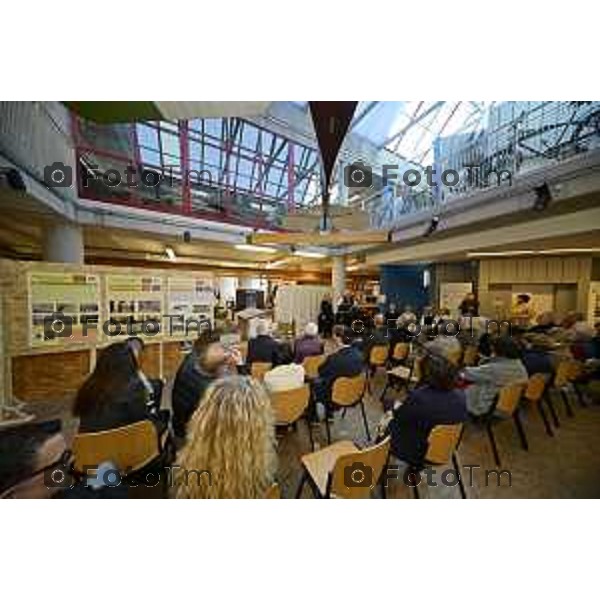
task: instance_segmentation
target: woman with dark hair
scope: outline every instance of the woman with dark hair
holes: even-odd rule
[[[73,409],[74,415],[80,419],[80,432],[96,432],[124,426],[151,417],[149,409],[153,404],[151,391],[139,375],[140,370],[135,351],[129,341],[112,344],[100,352],[93,372],[84,383],[77,395]]]
[[[392,453],[399,459],[410,465],[417,466],[421,465],[427,452],[429,434],[436,425],[461,423],[467,420],[466,400],[464,391],[456,388],[457,370],[448,360],[441,356],[427,354],[421,364],[423,376],[422,380],[423,384],[410,392],[406,400],[393,410],[391,420],[388,426],[388,431],[391,436]]]

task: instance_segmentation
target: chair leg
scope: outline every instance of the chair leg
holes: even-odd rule
[[[327,413],[326,415],[325,422],[327,439],[327,443],[330,444],[331,444],[331,437],[330,426],[329,421]]]
[[[543,405],[540,400],[537,404],[538,411],[543,421],[547,435],[551,437],[555,436],[551,426],[547,416],[544,410]]]
[[[458,440],[457,442],[456,449],[458,449],[462,441],[466,427],[466,423],[464,423]]]
[[[521,445],[524,450],[529,450],[528,442],[526,436],[520,417],[519,413],[517,408],[513,414],[513,419],[520,441]]]
[[[490,441],[495,462],[497,466],[501,466],[500,458],[499,455],[496,443],[493,432],[493,428],[491,423],[487,423],[486,428],[487,434]]]
[[[577,383],[573,382],[572,385],[574,389],[579,403],[581,407],[585,408],[589,407],[588,406],[587,402],[585,402],[583,393],[577,384]]]
[[[305,420],[308,431],[310,443],[311,443],[311,451],[313,451],[314,453],[315,448],[313,435],[312,431],[312,427],[309,419],[308,416]]]
[[[560,422],[558,418],[558,416],[554,407],[550,393],[549,393],[545,395],[545,400],[552,418],[553,423],[556,428],[560,428]]]
[[[457,474],[458,478],[458,483],[460,494],[462,499],[467,499],[467,497],[460,469],[458,462],[457,456],[454,451],[452,454],[452,462]]]
[[[344,419],[346,414],[346,410],[347,410],[345,406],[342,410],[341,414],[341,418]]]
[[[564,403],[567,415],[571,417],[575,416],[569,402],[568,395],[565,389],[561,387],[560,392],[560,393]]]
[[[308,478],[308,476],[305,470],[304,469],[296,492],[296,499],[297,499],[301,498],[302,492],[305,484]]]
[[[386,379],[386,382],[382,393],[379,399],[379,401],[382,403],[380,404],[384,404],[385,396],[389,387],[389,379]]]
[[[370,441],[371,439],[370,433],[369,431],[367,417],[363,399],[361,399],[360,404],[363,419],[367,440]]]
[[[379,481],[381,498],[384,499],[388,498],[387,497],[386,492],[386,486],[387,478],[385,475],[387,472],[388,466],[387,461],[382,472],[380,476],[380,480]]]

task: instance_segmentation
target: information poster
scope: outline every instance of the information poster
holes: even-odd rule
[[[32,345],[63,344],[87,341],[96,341],[98,334],[99,306],[99,280],[97,275],[75,274],[60,272],[34,272],[29,275],[30,338]]]
[[[107,328],[111,336],[120,336],[145,335],[156,336],[160,335],[164,326],[163,317],[163,299],[162,278],[155,276],[141,276],[133,274],[121,274],[107,276],[107,293],[109,322]]]
[[[213,281],[210,277],[201,278],[189,277],[169,277],[167,293],[168,312],[169,316],[165,324],[170,330],[171,335],[179,335],[196,336],[201,323],[209,322],[212,328],[215,299]]]
[[[459,306],[467,294],[472,292],[473,287],[471,282],[453,282],[449,283],[440,283],[440,308],[448,308],[453,318],[457,317],[459,313]]]

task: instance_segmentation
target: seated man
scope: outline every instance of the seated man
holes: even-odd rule
[[[294,351],[294,362],[300,364],[307,356],[315,356],[323,354],[324,350],[323,344],[318,334],[318,326],[314,323],[308,323],[305,328],[304,335],[296,341]]]
[[[42,422],[18,424],[0,432],[0,498],[29,499],[60,498],[78,499],[95,498],[128,498],[128,489],[126,485],[105,485],[101,483],[90,487],[85,483],[75,483],[71,474],[71,460],[66,441],[62,433],[60,420]]]
[[[391,446],[393,455],[412,466],[421,466],[428,449],[428,435],[436,425],[462,423],[468,419],[465,394],[463,390],[456,389],[457,369],[441,356],[427,355],[422,362],[424,384],[409,392],[408,398],[392,411],[392,418],[388,425],[388,431],[391,436]]]
[[[367,336],[364,346],[365,354],[365,358],[368,362],[372,348],[379,346],[388,346],[390,339],[388,335],[388,329],[384,315],[380,314],[377,314],[374,319],[374,327],[369,336]]]
[[[234,353],[227,353],[217,336],[213,333],[205,332],[195,341],[192,352],[185,357],[177,372],[174,383],[172,393],[173,428],[175,435],[181,438],[185,438],[186,425],[200,402],[205,391],[211,383],[236,364],[239,359]]]
[[[336,351],[327,357],[323,364],[319,368],[319,376],[313,383],[314,397],[316,402],[320,402],[328,406],[333,386],[336,380],[340,377],[351,377],[359,375],[364,369],[365,365],[361,352],[356,348],[352,346],[352,333],[350,329],[340,325],[336,325],[333,330],[333,341],[336,347]],[[328,407],[328,413],[332,412]],[[313,411],[313,417],[317,417]]]
[[[280,345],[270,334],[270,327],[268,321],[261,319],[258,323],[256,329],[257,334],[255,338],[249,340],[248,345],[248,351],[246,361],[249,365],[255,362],[269,363],[275,366],[284,362],[283,357],[283,351]]]
[[[466,367],[464,371],[465,379],[475,384],[467,387],[467,407],[470,413],[476,416],[482,415],[489,412],[500,389],[506,386],[520,383],[525,384],[528,379],[527,371],[521,360],[519,349],[509,336],[502,335],[491,339],[491,357],[475,367]]]

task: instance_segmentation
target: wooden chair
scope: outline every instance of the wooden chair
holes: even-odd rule
[[[388,370],[386,374],[387,376],[386,383],[383,391],[380,397],[380,401],[384,403],[385,397],[389,388],[398,389],[406,388],[407,391],[411,386],[415,387],[420,383],[422,376],[421,364],[424,357],[416,357],[413,361],[410,367],[404,365],[400,365]]]
[[[500,459],[497,446],[493,432],[493,428],[496,423],[512,418],[520,440],[523,449],[528,451],[528,443],[519,415],[519,403],[523,394],[524,388],[524,384],[514,384],[502,388],[498,394],[490,411],[477,420],[485,426],[497,467],[501,465]]]
[[[267,490],[265,493],[264,499],[281,499],[281,490],[278,483],[274,482]]]
[[[333,385],[330,402],[332,406],[345,409],[360,405],[362,415],[367,439],[370,440],[370,436],[364,403],[364,394],[366,387],[366,375],[363,373],[354,377],[340,377],[336,379]],[[326,417],[325,421],[328,445],[331,443],[331,437],[329,421]]]
[[[156,428],[152,421],[144,420],[129,425],[101,432],[87,433],[81,433],[76,435],[73,442],[74,468],[77,473],[85,474],[88,468],[93,468],[106,461],[111,461],[123,476],[141,470],[149,465],[161,455],[162,449]]]
[[[389,354],[389,345],[374,345],[369,352],[369,362],[367,370],[367,389],[371,395],[372,392],[371,385],[371,380],[378,368],[387,366]]]
[[[392,354],[390,358],[390,366],[396,366],[404,363],[407,359],[409,355],[410,351],[410,344],[407,342],[397,342],[394,346]]]
[[[479,355],[478,348],[472,345],[468,345],[465,349],[463,354],[462,361],[463,366],[467,367],[468,366],[476,366],[479,361]]]
[[[457,474],[459,490],[462,499],[466,499],[466,494],[456,454],[456,450],[461,439],[464,426],[461,422],[458,424],[438,425],[431,430],[428,436],[428,448],[422,465],[414,465],[409,468],[409,477],[416,477],[417,473],[424,469],[427,465],[446,465],[452,463]],[[415,485],[411,486],[416,499],[419,499],[418,482],[414,481]]]
[[[301,457],[303,472],[295,498],[300,498],[304,485],[308,481],[315,497],[320,498],[340,498],[353,499],[370,498],[372,488],[380,481],[382,496],[385,497],[385,489],[382,479],[382,474],[387,465],[390,446],[390,438],[386,437],[381,443],[361,450],[352,441],[339,441],[316,452]]]
[[[300,419],[305,418],[310,399],[310,386],[307,384],[299,388],[291,390],[279,392],[271,392],[270,396],[275,418],[276,425],[281,426],[293,426],[295,429],[297,423]],[[314,443],[311,427],[307,420],[307,426],[312,449],[314,450]]]
[[[263,381],[266,373],[272,369],[272,363],[255,362],[251,364],[250,374],[253,378],[261,382]]]
[[[529,379],[524,392],[523,397],[535,405],[543,421],[547,435],[553,437],[554,433],[544,409],[543,403],[547,396],[547,392],[550,380],[550,376],[540,373],[534,373]],[[553,407],[551,411],[553,413]]]
[[[317,378],[319,374],[318,369],[324,362],[326,358],[325,354],[321,354],[322,355],[309,356],[304,359],[302,364],[304,368],[305,372],[305,376],[309,379],[313,379]]]

